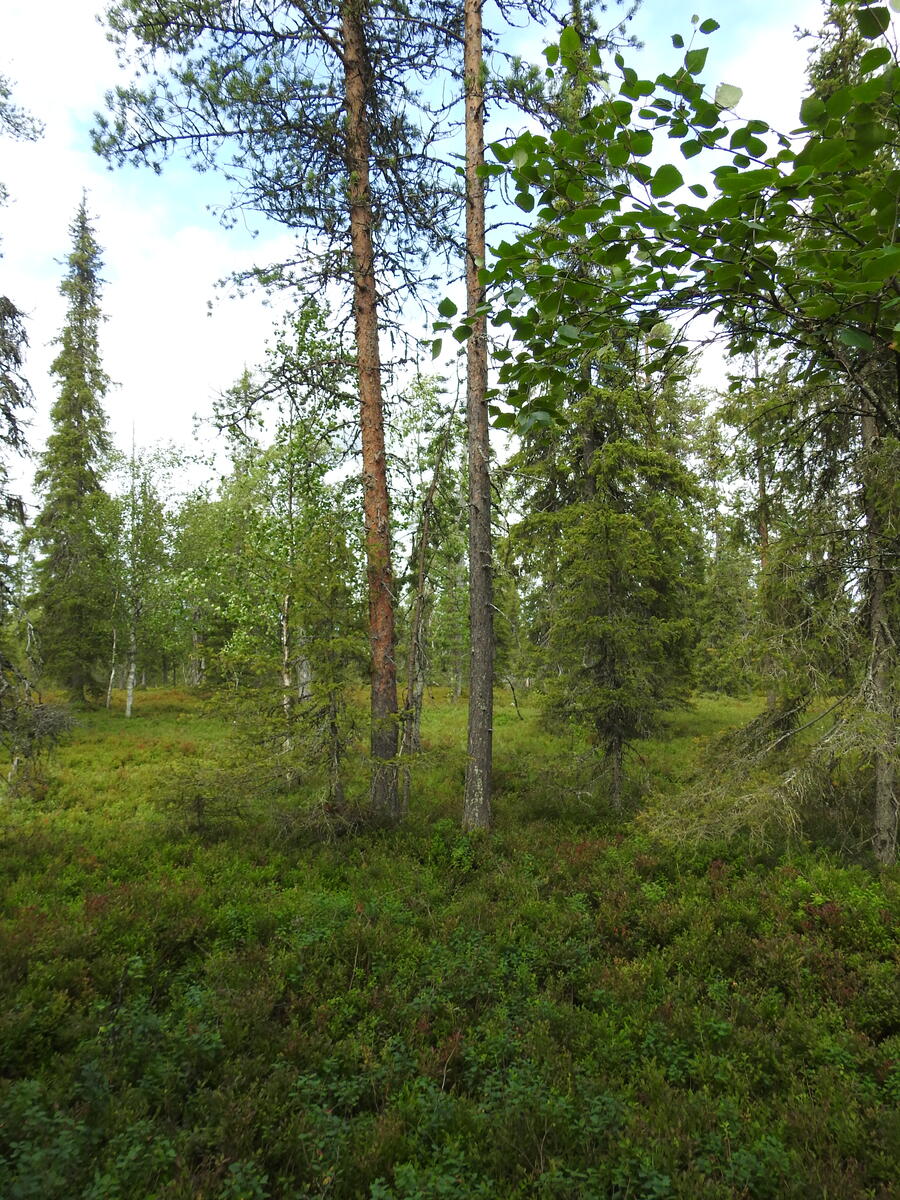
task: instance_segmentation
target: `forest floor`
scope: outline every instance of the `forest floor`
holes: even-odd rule
[[[429,703],[409,819],[401,829],[346,832],[319,806],[315,822],[296,795],[260,800],[247,788],[193,827],[182,802],[185,764],[213,759],[230,732],[221,715],[196,695],[147,691],[128,724],[120,711],[87,713],[26,796],[0,802],[0,1195],[6,1200],[288,1200],[302,1197],[627,1199],[741,1197],[900,1197],[900,877],[798,843],[758,851],[740,843],[668,851],[631,820],[608,813],[585,783],[589,748],[546,731],[528,703],[521,716],[498,691],[496,829],[487,837],[460,833],[465,707],[438,695]],[[631,763],[643,786],[665,796],[698,768],[708,738],[757,711],[753,702],[700,699]]]

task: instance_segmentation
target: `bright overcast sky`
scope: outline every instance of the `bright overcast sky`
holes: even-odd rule
[[[139,444],[171,439],[186,445],[191,439],[194,414],[209,414],[211,399],[259,360],[274,315],[258,299],[228,300],[213,288],[216,280],[254,262],[266,263],[290,254],[291,238],[276,228],[253,239],[246,229],[224,230],[205,206],[222,198],[213,179],[177,165],[156,176],[146,168],[109,171],[90,149],[89,130],[93,113],[102,107],[103,93],[119,80],[115,57],[96,18],[99,0],[3,0],[0,22],[0,72],[11,77],[15,98],[45,124],[45,136],[33,145],[3,141],[0,174],[12,201],[0,214],[0,289],[28,314],[31,345],[27,370],[37,398],[32,442],[40,446],[53,393],[47,370],[64,311],[58,288],[69,243],[68,227],[83,189],[87,191],[105,261],[103,353],[106,370],[118,385],[106,400],[111,426],[119,447],[129,446],[133,423]],[[645,0],[633,30],[646,45],[646,70],[654,72],[679,65],[669,34],[690,32],[691,14],[718,19],[722,29],[712,37],[706,79],[743,87],[742,116],[760,117],[783,129],[796,125],[806,52],[794,39],[794,26],[817,27],[822,9],[818,0]],[[542,40],[522,31],[522,42]],[[488,1],[485,20],[494,18]]]

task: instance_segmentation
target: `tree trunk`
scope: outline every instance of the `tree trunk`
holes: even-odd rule
[[[456,408],[455,401],[448,420],[446,433],[436,457],[429,486],[423,502],[421,518],[416,540],[416,584],[410,628],[406,676],[406,690],[401,729],[400,758],[407,758],[421,750],[421,718],[425,680],[425,658],[423,649],[426,629],[427,590],[426,563],[430,539],[431,517],[444,459],[451,440]],[[401,769],[401,809],[404,815],[408,812],[411,781],[410,766],[406,762]]]
[[[756,442],[757,500],[757,517],[760,582],[763,601],[763,616],[766,627],[764,631],[767,639],[775,625],[775,619],[767,593],[772,585],[768,578],[769,564],[769,502],[766,458],[761,434],[757,431]],[[766,710],[771,715],[775,715],[778,699],[774,679],[774,666],[771,650],[767,648],[763,655],[761,666],[766,688]],[[754,387],[758,403],[760,386],[759,356],[757,351],[754,355]]]
[[[588,410],[584,415],[581,431],[582,443],[582,497],[588,503],[596,497],[596,477],[593,469],[593,461],[600,444],[593,418],[592,405],[588,405]],[[590,360],[586,360],[581,364],[580,373],[585,392],[587,398],[593,385],[592,370]]]
[[[614,738],[609,747],[609,752],[611,763],[611,802],[613,809],[617,812],[621,811],[624,779],[623,744],[621,738]]]
[[[132,715],[136,673],[137,641],[137,625],[140,609],[139,605],[130,613],[127,669],[125,719],[130,719]]]
[[[772,586],[768,577],[769,563],[769,506],[767,488],[766,467],[761,447],[758,447],[756,463],[757,476],[758,525],[760,578],[766,627],[765,634],[768,639],[774,626],[775,618],[771,611],[771,602],[767,603],[767,591]],[[766,709],[769,714],[775,714],[778,699],[774,678],[774,666],[771,650],[767,648],[763,655],[761,666],[766,688]]]
[[[410,758],[421,751],[421,720],[425,683],[425,660],[424,645],[428,626],[427,607],[427,581],[420,577],[411,624],[407,660],[407,675],[400,747],[401,771],[401,808],[404,815],[408,812],[411,786]]]
[[[279,625],[281,648],[281,679],[283,691],[282,702],[286,724],[290,725],[291,715],[291,702],[292,680],[290,645],[290,594],[285,594],[281,604]]]
[[[302,629],[299,633],[300,649],[296,661],[296,672],[297,696],[299,701],[306,702],[312,698],[312,687],[313,677],[312,666],[306,653]]]
[[[335,689],[330,692],[327,719],[328,725],[329,766],[328,771],[328,787],[329,803],[339,807],[344,804],[345,796],[343,782],[343,741],[341,733],[339,717],[339,694]]]
[[[112,638],[111,665],[106,697],[106,709],[110,709],[116,669],[117,639],[117,630],[114,626]]]
[[[290,595],[286,593],[283,598],[279,616],[279,624],[281,647],[282,706],[285,726],[285,736],[282,744],[286,753],[293,749],[293,740],[291,735],[293,718],[291,657],[290,652]]]
[[[344,56],[346,132],[353,280],[353,296],[359,387],[364,512],[369,604],[369,631],[372,661],[371,688],[371,751],[372,759],[371,802],[375,812],[390,823],[399,820],[397,768],[398,735],[394,621],[389,508],[385,454],[377,302],[372,232],[373,218],[369,178],[370,140],[366,98],[372,83],[366,49],[361,0],[344,0],[341,11]]]
[[[874,758],[874,851],[876,859],[884,865],[892,864],[896,858],[897,816],[893,755],[895,735],[894,706],[891,682],[894,648],[890,627],[886,594],[888,582],[882,559],[882,521],[873,498],[878,486],[876,460],[880,439],[877,417],[873,406],[863,397],[865,408],[861,419],[863,452],[863,487],[868,565],[870,657],[867,674],[868,701],[871,709],[879,719],[879,725],[888,744],[888,748],[876,751]]]
[[[488,369],[486,316],[478,311],[486,297],[478,276],[485,263],[485,214],[484,183],[478,169],[484,163],[484,108],[482,34],[482,0],[464,0],[464,44],[466,180],[466,267],[467,321],[472,331],[467,343],[467,411],[469,486],[470,659],[467,761],[463,818],[464,829],[489,828],[491,821],[491,786],[494,636],[493,631],[492,562],[489,459],[490,451],[487,399]]]

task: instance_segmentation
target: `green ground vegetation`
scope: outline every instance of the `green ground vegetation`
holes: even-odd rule
[[[119,710],[86,712],[55,758],[2,808],[0,963],[0,1194],[7,1200],[399,1198],[558,1198],[893,1197],[900,1177],[900,876],[796,843],[665,848],[625,813],[613,815],[591,788],[591,746],[546,729],[526,695],[520,713],[498,691],[496,725],[497,824],[489,835],[463,835],[456,822],[463,775],[465,705],[429,693],[409,819],[400,829],[350,828],[316,793],[228,786],[232,731],[220,708],[194,693],[139,692],[131,722]],[[745,722],[762,702],[705,699],[670,717],[660,737],[641,745],[642,785],[664,796],[702,770],[709,743],[725,728]],[[348,785],[347,813],[366,788],[363,763]],[[207,766],[213,762],[226,802],[217,805]],[[197,811],[197,778],[212,801]]]

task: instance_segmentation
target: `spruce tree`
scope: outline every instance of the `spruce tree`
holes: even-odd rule
[[[663,714],[686,698],[692,682],[697,634],[697,603],[704,559],[699,528],[701,489],[688,461],[695,421],[695,401],[683,378],[671,376],[655,387],[643,374],[644,348],[638,336],[615,346],[615,359],[593,363],[577,382],[583,393],[568,406],[565,425],[531,434],[512,463],[520,481],[526,516],[514,534],[524,568],[533,574],[542,593],[531,635],[535,645],[544,647],[545,710],[549,718],[582,727],[607,769],[609,801],[615,809],[622,804],[625,787],[625,756],[631,745],[657,729]]]
[[[40,614],[38,628],[45,671],[78,701],[95,690],[99,665],[108,655],[106,628],[109,619],[111,564],[109,544],[110,503],[102,482],[110,447],[102,401],[110,383],[102,366],[99,344],[102,257],[83,196],[71,227],[72,245],[60,291],[67,301],[67,312],[51,371],[58,384],[58,397],[51,411],[52,429],[34,481],[44,500],[31,535],[39,550],[35,574]]]

